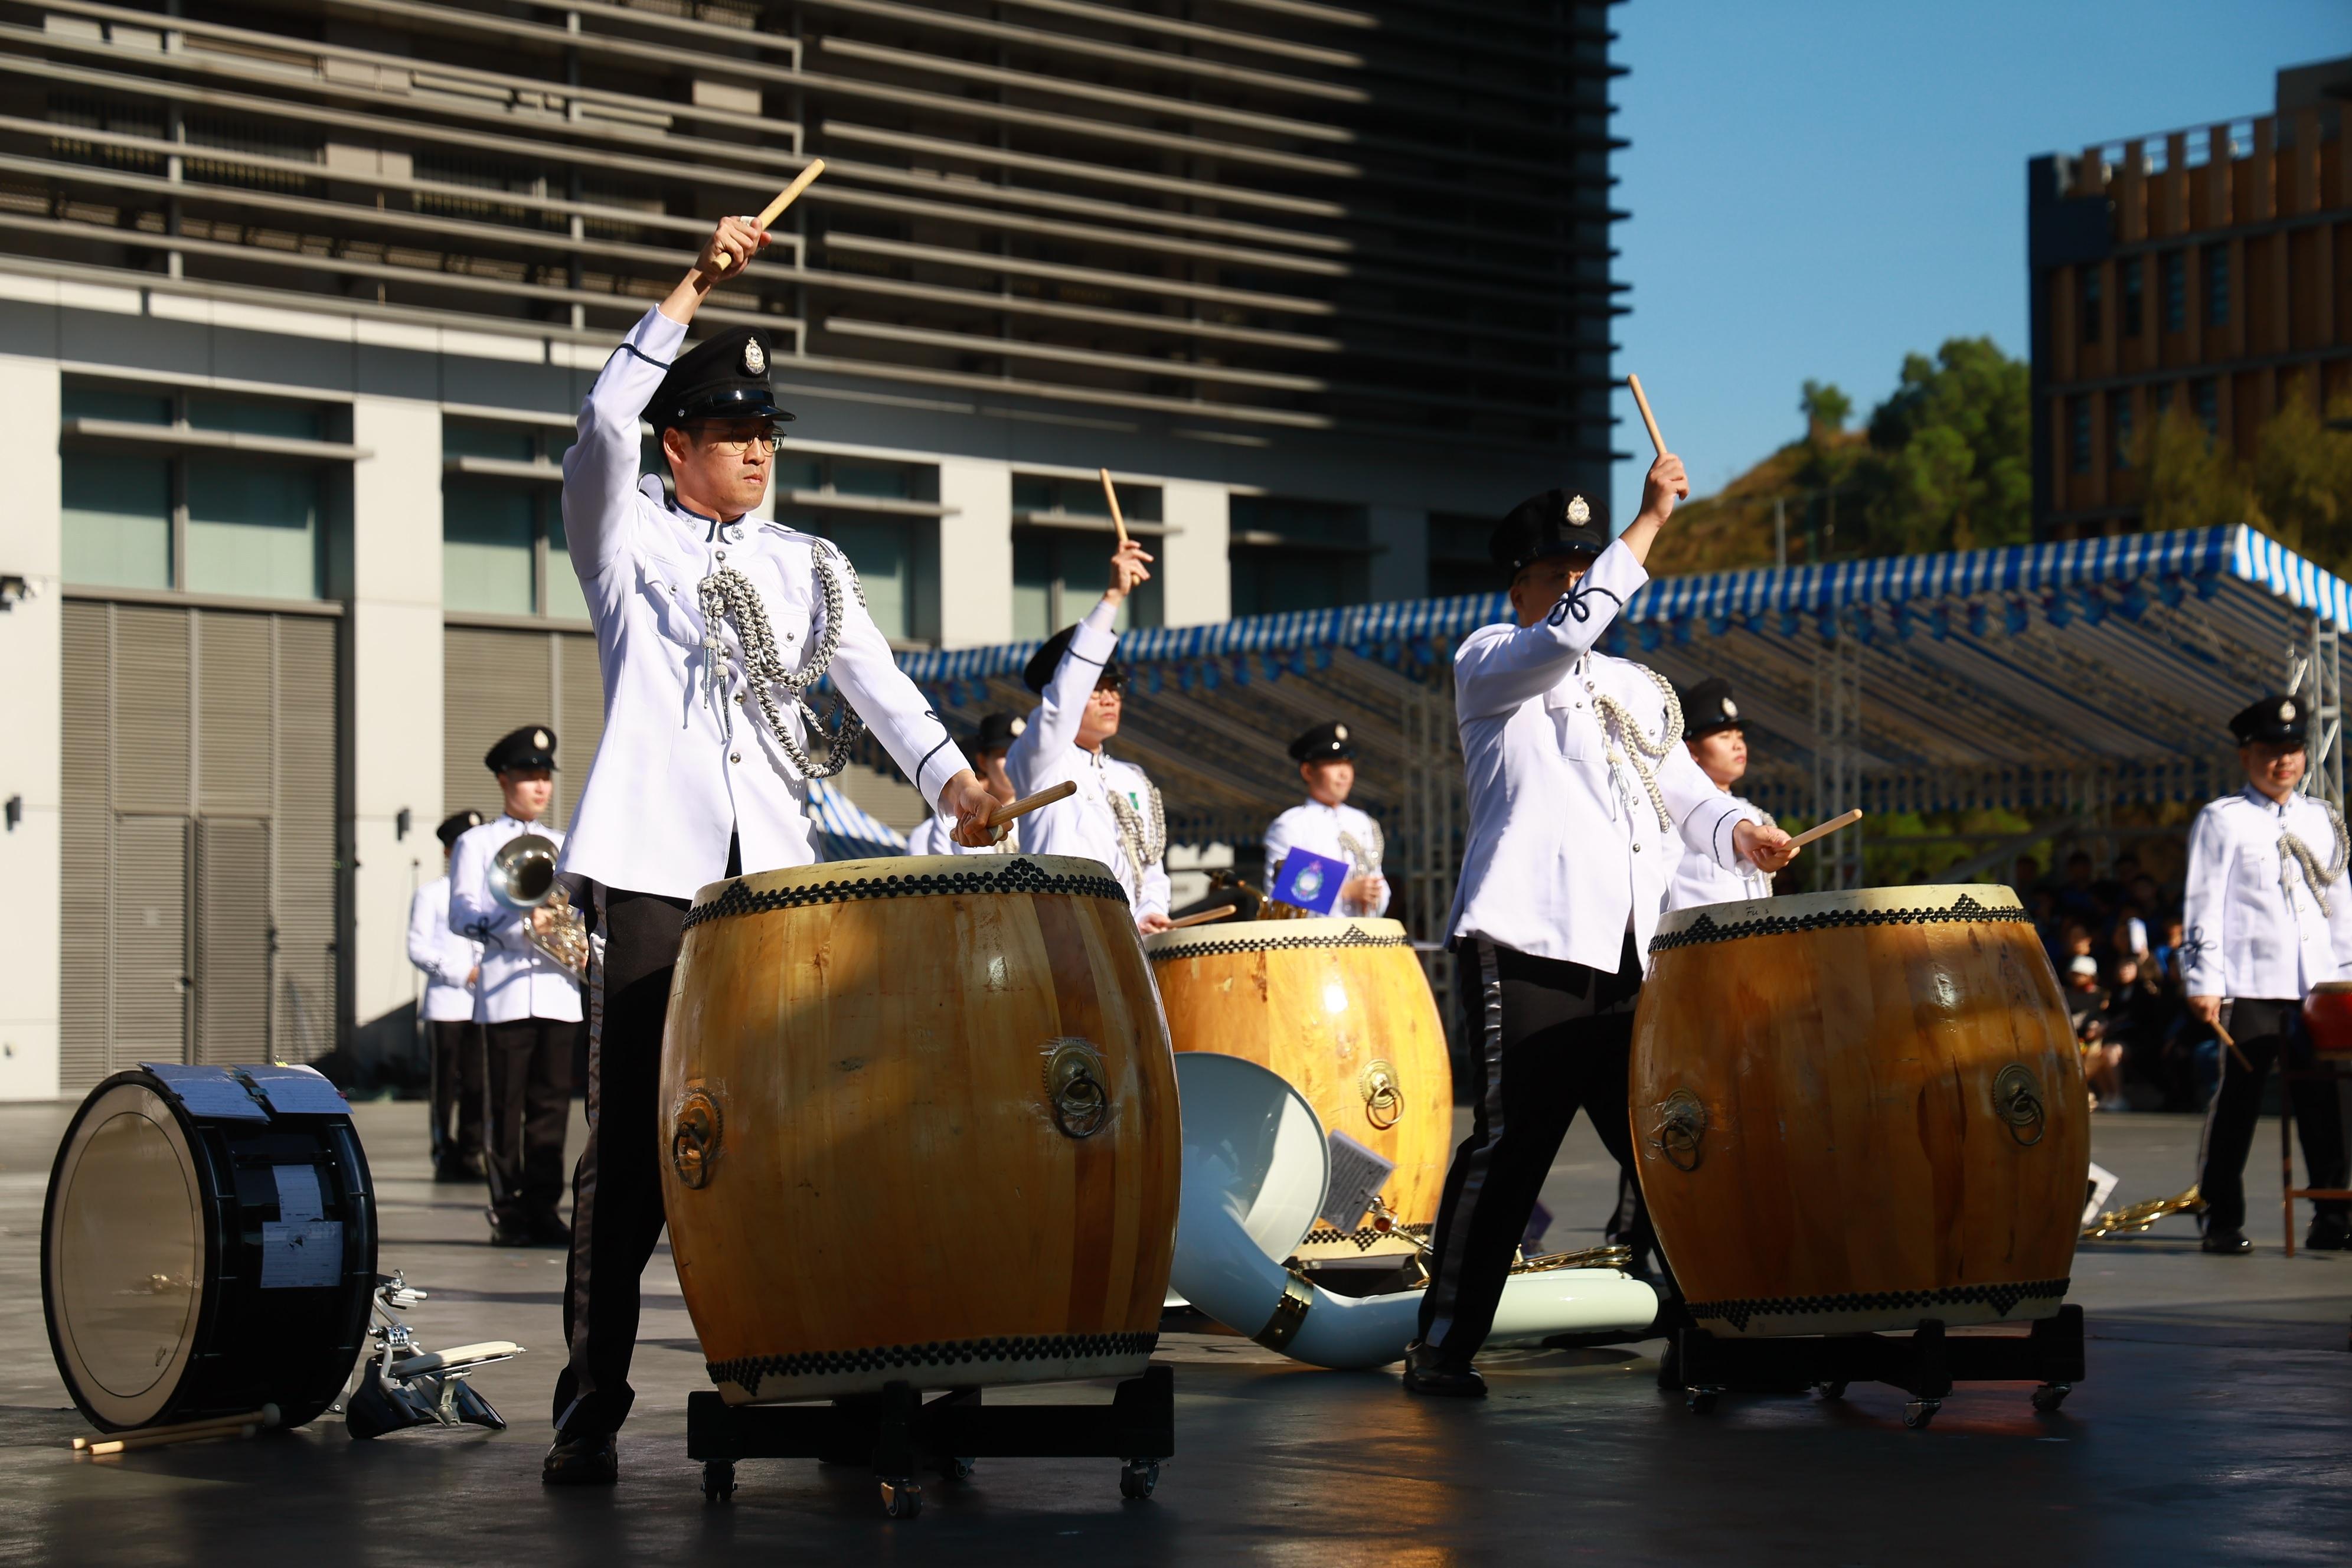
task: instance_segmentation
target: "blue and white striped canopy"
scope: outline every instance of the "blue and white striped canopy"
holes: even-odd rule
[[[844,792],[824,781],[814,780],[809,783],[808,807],[815,827],[816,845],[821,861],[843,860],[906,854],[908,843],[907,836],[890,827],[851,801]]]

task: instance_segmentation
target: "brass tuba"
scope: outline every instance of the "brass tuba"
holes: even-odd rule
[[[551,839],[535,833],[524,833],[509,841],[493,857],[485,877],[491,895],[506,907],[533,912],[524,923],[531,946],[563,967],[577,979],[584,978],[589,951],[583,913],[570,904],[568,895],[556,879],[558,847]],[[535,912],[543,908],[549,912],[551,929],[542,933]]]

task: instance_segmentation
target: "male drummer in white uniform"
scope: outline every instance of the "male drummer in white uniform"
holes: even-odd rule
[[[427,978],[421,1008],[428,1043],[432,1117],[430,1142],[436,1182],[465,1181],[482,1177],[485,1063],[481,1027],[474,1022],[474,998],[482,951],[481,944],[450,928],[450,878],[446,869],[442,876],[420,887],[413,896],[407,940],[408,957]],[[469,809],[451,815],[436,829],[447,861],[460,835],[482,824],[480,813]]]
[[[499,1247],[564,1246],[571,1235],[557,1213],[563,1188],[562,1162],[573,1086],[573,1060],[583,1025],[580,983],[572,973],[532,943],[527,924],[540,916],[500,901],[490,890],[488,874],[497,852],[522,834],[541,835],[562,848],[564,833],[540,820],[551,803],[557,737],[545,726],[525,726],[500,739],[484,758],[503,792],[503,814],[460,836],[452,850],[448,926],[484,947],[473,1016],[484,1027],[487,1086],[486,1162],[489,1184],[491,1244]]]
[[[1680,694],[1685,725],[1685,743],[1692,758],[1717,789],[1766,823],[1772,819],[1732,790],[1748,769],[1748,754],[1739,709],[1727,679],[1710,677]],[[1755,870],[1727,871],[1711,854],[1687,848],[1678,858],[1667,892],[1665,910],[1672,911],[1704,904],[1771,897],[1771,879]]]
[[[563,1310],[569,1356],[554,1392],[557,1437],[542,1467],[547,1482],[611,1484],[618,1475],[614,1436],[634,1398],[626,1378],[637,1327],[639,1279],[662,1231],[658,1085],[662,1027],[689,900],[700,886],[740,873],[814,863],[807,780],[832,773],[848,753],[847,718],[829,736],[803,694],[826,673],[919,791],[978,842],[993,803],[874,626],[847,562],[831,543],[752,515],[767,492],[782,411],[772,400],[767,341],[755,328],[733,327],[681,353],[688,325],[711,289],[748,267],[768,238],[751,219],[725,218],[677,287],[633,327],[589,391],[563,464],[566,542],[595,629],[605,699],[606,728],[572,823],[562,869],[583,881],[591,921],[589,1138],[574,1178],[573,1237]],[[640,471],[640,417],[657,430],[676,496]]]
[[[1474,630],[1455,652],[1456,704],[1468,784],[1469,827],[1450,929],[1480,1026],[1470,1049],[1474,1124],[1449,1169],[1433,1243],[1432,1279],[1420,1308],[1420,1338],[1408,1349],[1404,1386],[1420,1394],[1482,1398],[1486,1386],[1471,1360],[1489,1331],[1507,1271],[1563,1136],[1580,1105],[1622,1171],[1634,1168],[1628,1104],[1633,1010],[1674,859],[1686,846],[1714,854],[1724,868],[1777,869],[1792,857],[1786,836],[1716,788],[1681,745],[1671,688],[1651,669],[1596,652],[1597,642],[1647,575],[1642,563],[1687,484],[1680,459],[1664,454],[1646,474],[1641,515],[1612,544],[1601,501],[1550,490],[1514,508],[1490,540],[1490,552],[1507,583],[1515,623]]]
[[[1024,719],[1006,712],[992,712],[983,717],[968,749],[972,766],[994,799],[1007,805],[1016,798],[1005,769],[1004,757],[1012,743],[1027,725]],[[1005,825],[1003,838],[993,845],[968,846],[954,842],[955,821],[935,811],[909,834],[908,854],[920,856],[963,854],[1019,854],[1019,821]]]
[[[1076,783],[1077,794],[1025,817],[1023,841],[1032,854],[1083,857],[1107,864],[1126,891],[1140,933],[1169,929],[1170,882],[1164,867],[1165,827],[1159,793],[1139,767],[1110,757],[1104,743],[1118,733],[1123,710],[1124,673],[1114,656],[1119,637],[1111,627],[1118,603],[1149,577],[1150,555],[1132,539],[1113,552],[1111,584],[1084,620],[1049,638],[1024,667],[1024,681],[1044,699],[1006,755],[1006,770],[1016,795],[1025,798],[1066,780]]]
[[[1351,868],[1331,912],[1344,917],[1378,917],[1387,910],[1391,892],[1382,874],[1384,842],[1378,823],[1365,812],[1347,803],[1355,781],[1354,752],[1347,724],[1335,721],[1317,726],[1296,738],[1287,748],[1309,795],[1307,803],[1285,811],[1270,824],[1264,836],[1265,889],[1273,889],[1284,860],[1295,849],[1344,863]]]
[[[2311,1053],[2301,1019],[2301,1002],[2318,984],[2352,976],[2352,883],[2346,880],[2347,843],[2343,816],[2333,806],[2296,789],[2305,772],[2307,706],[2297,697],[2266,694],[2230,721],[2247,784],[2200,811],[2189,836],[2184,901],[2183,984],[2191,1015],[2227,1031],[2235,1047],[2222,1052],[2221,1085],[2210,1106],[2202,1141],[2198,1188],[2205,1203],[2203,1251],[2228,1256],[2245,1255],[2243,1173],[2266,1081],[2274,1063],[2308,1068]],[[2334,1083],[2306,1077],[2289,1083],[2310,1186],[2344,1188],[2346,1160],[2341,1107]],[[2352,1248],[2352,1226],[2342,1201],[2317,1201],[2305,1245],[2315,1251]]]

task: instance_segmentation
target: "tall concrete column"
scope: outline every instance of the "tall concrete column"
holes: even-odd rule
[[[410,1051],[419,975],[405,956],[407,915],[413,890],[443,872],[443,853],[433,831],[443,814],[442,431],[438,407],[413,400],[361,396],[353,406],[353,442],[373,454],[353,466],[353,574],[351,633],[353,840],[355,845],[353,1000],[354,1051],[365,1062]],[[405,837],[397,835],[397,817],[404,808],[411,818]]]
[[[946,456],[940,462],[940,500],[951,511],[940,521],[939,553],[941,585],[940,617],[940,646],[950,648],[993,645],[1013,640],[1012,601],[1013,563],[1011,467],[1003,461]]]
[[[1228,549],[1230,534],[1230,492],[1221,484],[1170,479],[1163,486],[1163,519],[1170,531],[1158,551],[1163,592],[1163,618],[1170,626],[1221,622],[1231,617],[1231,579]]]
[[[0,509],[0,576],[25,578],[27,595],[0,616],[0,802],[20,801],[21,821],[0,831],[0,1100],[47,1100],[59,1093],[62,732],[61,469],[57,436],[60,416],[60,375],[54,362],[0,355],[0,404],[9,414],[0,424],[0,470],[8,476],[8,503]]]

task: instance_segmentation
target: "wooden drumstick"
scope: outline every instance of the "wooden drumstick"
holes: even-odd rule
[[[100,1454],[122,1451],[123,1447],[144,1447],[218,1436],[229,1436],[277,1426],[281,1416],[276,1405],[266,1405],[257,1411],[168,1426],[131,1430],[111,1437],[78,1436],[72,1439],[72,1449]]]
[[[1637,374],[1628,374],[1627,382],[1654,447],[1654,453],[1659,457],[1665,456],[1666,448],[1660,430]]]
[[[782,214],[824,172],[825,165],[823,158],[814,158],[800,173],[756,217],[756,225],[762,229],[770,227]],[[716,254],[721,268],[733,265],[734,258],[731,252],[722,248]]]
[[[1076,782],[1066,780],[1041,792],[998,806],[991,815],[985,825],[991,828],[1001,826],[1022,816],[1067,798],[1076,793]]]
[[[92,1443],[86,1451],[93,1458],[110,1458],[124,1452],[217,1439],[251,1437],[263,1429],[259,1424],[249,1422],[245,1424],[205,1426],[191,1430],[152,1433],[131,1433],[120,1438]]]
[[[1124,548],[1129,541],[1113,480],[1107,468],[1099,468],[1098,473],[1118,538],[1118,546]]]
[[[2210,1026],[2217,1037],[2245,1070],[2250,1073],[2253,1071],[2251,1062],[2236,1044],[2233,1038],[2217,1016]]]
[[[1794,850],[1861,820],[1864,814],[1862,808],[1853,808],[1840,816],[1820,824],[1791,838],[1785,848]]]
[[[1234,915],[1237,910],[1237,905],[1228,904],[1195,912],[1181,919],[1171,920],[1166,930],[1176,930],[1208,923]]]

